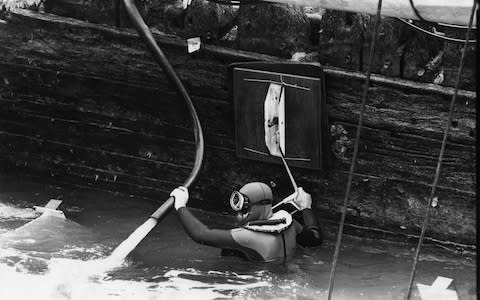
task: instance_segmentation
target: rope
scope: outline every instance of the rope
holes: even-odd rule
[[[366,72],[366,80],[363,91],[360,115],[356,133],[356,138],[354,146],[354,151],[351,163],[343,205],[340,224],[336,244],[329,281],[328,294],[328,300],[330,300],[332,295],[337,261],[343,234],[343,230],[345,221],[347,204],[349,199],[355,166],[358,154],[359,143],[365,110],[365,106],[370,82],[371,72],[371,68],[373,60],[375,46],[380,22],[381,22],[381,16],[382,0],[379,0],[378,3],[374,28],[374,32],[369,53],[369,63]]]
[[[413,1],[414,0],[409,0],[410,4],[411,7],[413,11],[419,20],[430,23],[430,22],[426,20],[422,17],[420,13],[416,7]]]
[[[259,5],[276,4],[276,3],[271,1],[265,0],[206,0],[213,3],[214,3],[232,6],[245,5]]]
[[[446,27],[458,29],[467,29],[468,27],[469,26],[460,25],[445,23],[436,23],[439,24],[441,26]],[[474,26],[472,25],[471,29],[475,30],[477,29],[476,26]]]
[[[437,164],[436,171],[429,198],[428,203],[420,236],[416,250],[414,261],[410,276],[407,294],[405,299],[408,300],[410,297],[413,283],[416,271],[420,250],[428,223],[431,206],[436,190],[437,184],[440,176],[441,166],[446,146],[447,137],[449,132],[453,116],[454,108],[455,103],[458,92],[461,75],[462,70],[464,65],[464,60],[468,45],[469,41],[468,38],[472,25],[477,3],[475,0],[470,17],[469,24],[466,34],[465,46],[464,46],[461,57],[457,75],[455,84],[455,88],[450,105],[450,109],[448,117],[447,126],[445,131],[443,137],[441,148]]]
[[[426,34],[446,41],[458,43],[465,43],[466,40],[449,37],[436,34],[424,29],[409,22],[403,19],[399,18],[397,18],[398,20],[411,27],[421,32]],[[475,43],[478,41],[474,40],[469,40],[470,43]],[[467,37],[468,39],[468,34]]]

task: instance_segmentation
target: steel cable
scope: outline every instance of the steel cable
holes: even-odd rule
[[[463,39],[454,38],[433,33],[420,27],[413,24],[401,18],[397,18],[398,20],[407,25],[421,32],[436,38],[444,40],[448,42],[463,43],[465,43],[465,40]],[[469,40],[469,43],[475,43],[476,45],[477,40]],[[467,40],[469,38],[468,34],[467,36]]]
[[[364,116],[367,96],[370,83],[371,72],[371,68],[373,60],[376,41],[378,33],[379,25],[381,21],[381,16],[382,0],[379,0],[378,3],[371,45],[369,53],[369,61],[366,72],[366,79],[362,96],[361,109],[358,122],[354,147],[354,150],[349,172],[345,196],[343,202],[341,217],[336,244],[329,280],[328,293],[328,300],[330,300],[332,295],[337,262],[343,234],[343,230],[346,216],[346,208],[350,194],[353,177],[353,175],[358,154],[359,143]]]
[[[466,34],[465,44],[463,48],[456,79],[454,93],[452,97],[446,128],[444,133],[434,179],[429,197],[427,206],[422,226],[421,232],[417,246],[409,281],[408,290],[405,298],[406,300],[410,299],[414,279],[420,251],[429,219],[430,209],[431,211],[432,201],[435,195],[436,189],[440,175],[442,162],[445,151],[447,138],[452,121],[455,103],[458,92],[461,76],[464,64],[465,54],[466,54],[469,42],[468,38],[470,33],[477,4],[475,0],[474,1]]]

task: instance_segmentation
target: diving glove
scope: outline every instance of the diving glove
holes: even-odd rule
[[[177,210],[182,207],[185,207],[188,201],[189,197],[188,189],[187,188],[183,186],[179,186],[171,192],[170,196],[174,197],[174,204],[175,210]]]

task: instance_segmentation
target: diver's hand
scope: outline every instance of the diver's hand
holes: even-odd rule
[[[188,201],[189,195],[188,190],[187,188],[183,186],[179,186],[171,192],[170,196],[174,197],[174,204],[175,210],[177,210],[182,207],[185,207]]]
[[[305,209],[311,209],[311,207],[312,199],[310,194],[304,191],[302,187],[299,187],[298,190],[298,194],[294,201],[297,205],[300,211],[304,210]]]

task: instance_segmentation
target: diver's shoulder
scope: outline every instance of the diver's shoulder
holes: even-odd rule
[[[234,231],[236,233],[244,231],[248,231],[248,230],[242,227],[238,227],[234,228],[230,230],[233,234]]]

